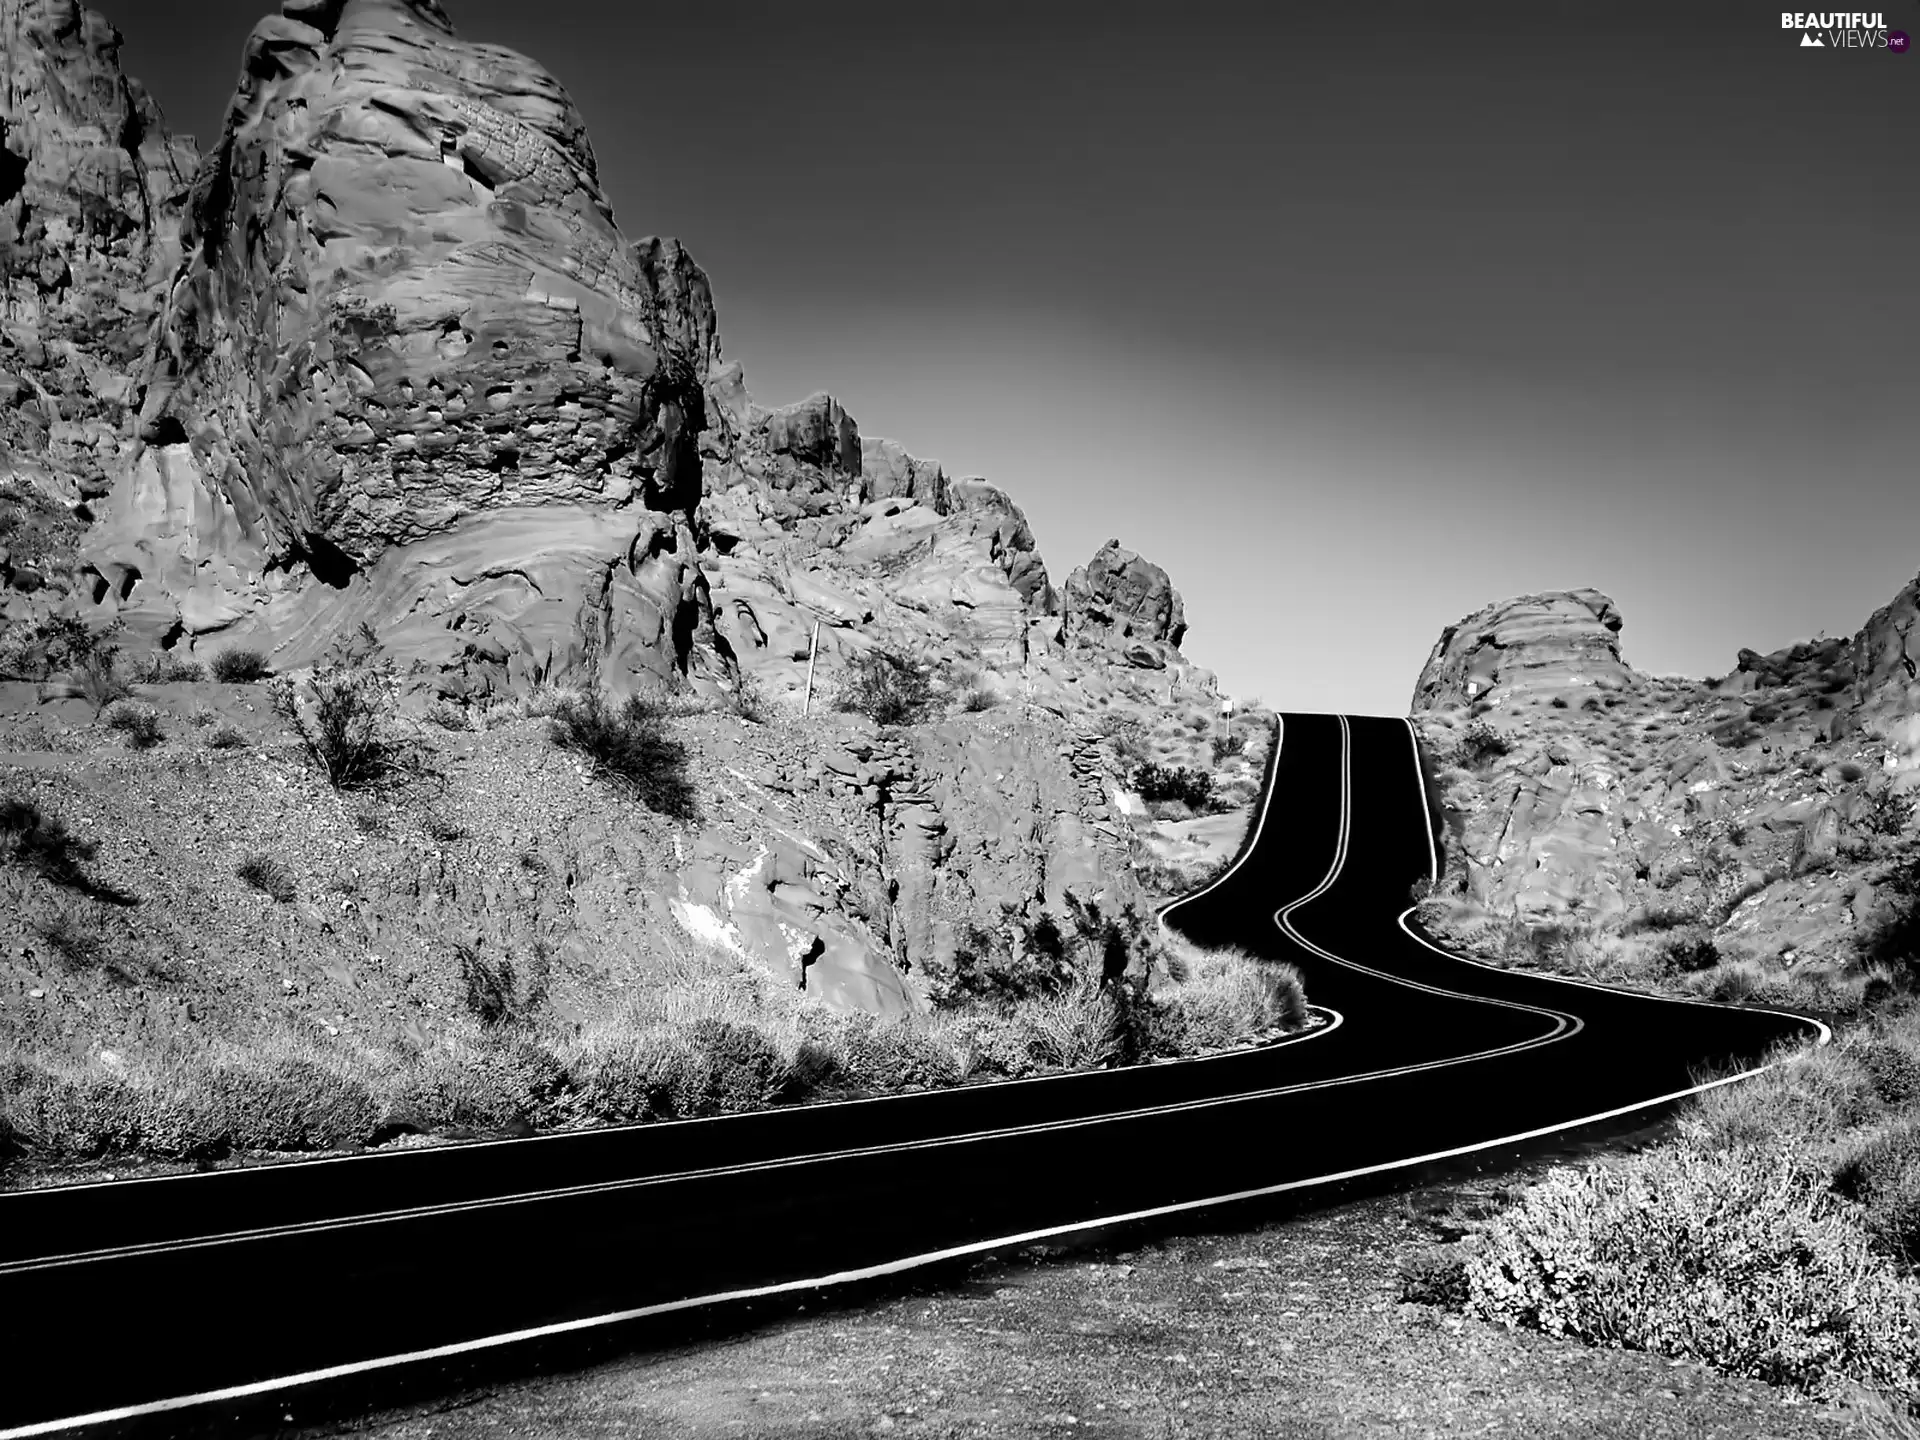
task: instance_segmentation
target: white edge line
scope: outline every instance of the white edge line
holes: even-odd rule
[[[927,1264],[1066,1234],[1118,1225],[1411,1167],[1537,1138],[1664,1104],[1765,1072],[1772,1064],[1596,1114],[1455,1148],[1329,1174],[978,1241],[872,1266],[768,1286],[720,1292],[491,1336],[428,1349],[335,1366],[232,1387],[0,1430],[0,1440],[23,1440],[82,1427],[123,1421],[192,1407],[254,1397],[296,1387],[560,1335],[708,1305],[819,1288],[898,1273]]]
[[[1728,1006],[1700,998],[1627,990],[1595,981],[1541,972],[1516,970],[1446,951],[1413,931],[1406,921],[1419,908],[1415,904],[1402,912],[1398,922],[1401,929],[1425,948],[1449,960],[1506,975],[1520,976],[1628,997],[1675,1004],[1770,1015],[1814,1026],[1817,1031],[1816,1044],[1825,1046],[1832,1041],[1832,1028],[1816,1018],[1760,1006]],[[1402,719],[1409,736],[1412,760],[1421,796],[1430,859],[1429,882],[1437,885],[1441,873],[1434,837],[1434,819],[1425,784],[1425,774],[1421,767],[1419,734],[1410,717]]]
[[[849,1271],[770,1286],[722,1292],[368,1360],[213,1391],[0,1430],[0,1440],[18,1440],[208,1404],[265,1395],[280,1390],[518,1343],[707,1305],[818,1288],[891,1274],[944,1260],[1061,1235],[1106,1227],[1381,1173],[1468,1154],[1592,1124],[1695,1095],[1766,1072],[1785,1061],[1775,1062],[1599,1113],[1443,1151],[1206,1198],[984,1240]],[[1761,1011],[1816,1025],[1825,1044],[1831,1032],[1822,1022],[1786,1012]],[[1427,816],[1430,869],[1434,862],[1431,816],[1425,800],[1424,776],[1420,774],[1423,812]],[[1408,729],[1418,776],[1417,737],[1408,721]],[[1425,947],[1449,959],[1459,959],[1429,944]],[[1611,989],[1588,983],[1584,988]]]

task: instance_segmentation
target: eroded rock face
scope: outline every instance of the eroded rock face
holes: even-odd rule
[[[1566,698],[1632,686],[1636,677],[1620,656],[1618,636],[1622,621],[1611,599],[1595,590],[1583,589],[1522,597],[1486,607],[1443,632],[1420,676],[1413,702],[1415,711],[1472,703],[1497,692],[1503,700]]]
[[[626,242],[613,223],[580,115],[554,78],[524,56],[459,40],[439,7],[424,0],[347,0],[345,6],[296,2],[255,28],[221,143],[194,180],[190,252],[158,325],[140,432],[149,446],[96,548],[103,574],[140,576],[120,612],[135,630],[176,637],[225,630],[262,638],[293,664],[310,657],[349,621],[368,620],[399,649],[517,653],[549,679],[637,669],[660,677],[698,664],[703,590],[684,532],[701,492],[698,441],[707,419],[702,379],[720,355],[706,279],[673,241]],[[534,511],[570,517],[534,546],[523,521]],[[155,528],[155,491],[187,522]],[[202,573],[215,554],[234,564],[240,583]]]
[[[1795,965],[1813,960],[1839,974],[1871,950],[1879,871],[1912,836],[1897,795],[1920,790],[1920,688],[1903,660],[1920,590],[1910,584],[1851,638],[1803,642],[1769,654],[1743,649],[1729,675],[1709,682],[1645,676],[1625,665],[1618,648],[1619,616],[1607,598],[1589,591],[1525,597],[1481,611],[1444,632],[1416,686],[1413,714],[1436,768],[1446,811],[1447,890],[1459,906],[1453,939],[1472,944],[1524,929],[1596,926],[1618,952],[1667,950]]]
[[[8,151],[33,156],[8,215],[51,215],[61,173],[103,176],[61,199],[75,217],[120,205],[101,232],[49,224],[10,287],[14,316],[98,330],[128,383],[106,382],[94,470],[48,448],[62,483],[104,493],[87,544],[77,608],[95,626],[119,619],[127,649],[259,647],[280,672],[299,670],[366,625],[409,682],[408,702],[486,699],[556,681],[622,694],[667,689],[802,719],[794,728],[749,726],[723,711],[700,721],[702,822],[674,831],[667,851],[608,862],[598,829],[567,856],[566,874],[606,873],[598,930],[616,935],[629,871],[649,870],[650,922],[662,914],[834,1004],[885,1012],[916,1008],[920,968],[950,960],[959,934],[1061,909],[1066,892],[1138,904],[1133,864],[1162,824],[1220,828],[1220,817],[1148,817],[1124,788],[1139,759],[1208,765],[1220,701],[1214,677],[1180,655],[1185,614],[1165,571],[1113,542],[1056,592],[1023,511],[1000,489],[868,435],[833,395],[764,408],[723,353],[709,280],[673,239],[624,240],[609,212],[580,116],[552,76],[521,55],[462,41],[432,0],[290,0],[255,29],[221,139],[196,172],[112,64],[112,32],[74,6],[0,0],[0,15],[39,65],[9,117]],[[860,662],[877,650],[909,659],[933,678],[929,724],[885,731],[839,705]],[[79,383],[98,352],[41,343]],[[49,246],[95,289],[43,281]],[[1258,772],[1236,759],[1236,795],[1249,804]],[[1196,862],[1222,843],[1211,831],[1179,851]]]
[[[72,554],[84,516],[69,523],[68,512],[106,494],[123,460],[149,326],[178,260],[181,210],[197,154],[190,140],[172,138],[151,98],[119,69],[120,36],[104,18],[68,0],[0,0],[0,288],[0,487],[23,509],[0,542],[0,580],[6,584],[5,613],[13,619],[65,593],[74,579]]]
[[[1169,650],[1177,650],[1186,631],[1183,602],[1163,569],[1110,539],[1086,564],[1069,575],[1063,598],[1064,632],[1071,643],[1116,649],[1141,668],[1163,668]]]

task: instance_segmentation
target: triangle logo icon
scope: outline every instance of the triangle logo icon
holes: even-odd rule
[[[1800,48],[1825,48],[1824,41],[1809,33],[1803,33],[1803,37],[1800,43]]]

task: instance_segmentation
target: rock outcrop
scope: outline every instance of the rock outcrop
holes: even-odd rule
[[[1435,911],[1456,941],[1510,944],[1515,935],[1599,934],[1615,957],[1643,951],[1663,964],[1702,968],[1720,958],[1813,968],[1833,983],[1873,962],[1884,866],[1912,837],[1907,798],[1920,791],[1920,689],[1904,659],[1920,589],[1910,584],[1852,638],[1805,642],[1768,654],[1743,649],[1732,672],[1715,681],[1642,676],[1620,658],[1618,612],[1593,590],[1530,596],[1490,607],[1445,630],[1415,688],[1413,706],[1446,806],[1447,895],[1455,912]]]
[[[499,682],[680,672],[715,659],[690,517],[701,496],[699,438],[707,423],[703,379],[720,358],[706,279],[672,241],[626,242],[614,224],[579,113],[551,75],[515,53],[461,41],[432,0],[293,1],[254,30],[221,142],[194,179],[187,258],[155,329],[140,431],[148,449],[115,495],[93,556],[133,634],[172,641],[221,631],[259,640],[297,664],[364,619],[428,670],[496,670]]]
[[[1234,844],[1235,815],[1151,816],[1127,788],[1140,760],[1217,768],[1224,804],[1251,804],[1258,762],[1215,746],[1216,680],[1180,654],[1186,617],[1166,572],[1112,541],[1056,591],[1023,511],[1001,489],[873,436],[831,394],[766,408],[724,352],[709,279],[673,239],[626,240],[613,221],[581,117],[554,77],[522,55],[461,40],[437,0],[289,0],[254,29],[219,142],[199,162],[116,65],[112,28],[68,2],[0,0],[10,80],[0,198],[14,232],[0,377],[10,454],[29,453],[65,502],[70,552],[39,567],[72,590],[57,603],[134,655],[165,649],[180,659],[247,645],[294,674],[366,629],[401,673],[413,715],[440,701],[473,718],[546,685],[671,694],[699,721],[700,822],[616,840],[612,818],[575,826],[519,780],[512,809],[568,831],[567,892],[595,898],[589,930],[614,945],[641,923],[620,910],[644,871],[647,912],[844,1007],[890,1012],[922,1004],[916,976],[952,958],[960,935],[1061,909],[1068,891],[1139,903],[1136,863],[1174,885]],[[511,907],[466,875],[398,885],[386,922],[429,950],[434,906],[503,946]],[[929,724],[884,730],[839,704],[866,659],[894,656],[930,678]],[[728,707],[788,722],[747,726]],[[575,980],[596,971],[585,939]]]
[[[122,465],[148,332],[180,257],[179,235],[188,183],[198,157],[191,142],[171,137],[150,97],[119,68],[120,36],[102,17],[68,0],[0,0],[0,360],[0,493],[9,522],[0,538],[0,572],[6,617],[19,620],[65,594],[75,580],[73,552],[91,503],[106,495]]]
[[[1131,664],[1144,668],[1164,668],[1170,652],[1178,649],[1186,630],[1183,604],[1164,569],[1121,547],[1117,539],[1108,541],[1084,566],[1073,571],[1065,585],[1063,606],[1064,634],[1070,643],[1119,650]]]

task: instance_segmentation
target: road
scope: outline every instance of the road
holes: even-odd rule
[[[1660,1104],[1695,1088],[1702,1065],[1755,1064],[1780,1040],[1825,1034],[1801,1017],[1632,995],[1455,960],[1427,942],[1407,918],[1409,886],[1435,869],[1433,834],[1412,729],[1402,720],[1288,714],[1248,846],[1221,881],[1167,909],[1165,923],[1203,944],[1234,943],[1297,966],[1328,1025],[1280,1045],[1207,1059],[712,1119],[0,1195],[0,1438],[82,1431],[158,1434],[340,1385],[677,1310],[873,1277],[960,1255],[1423,1163]]]

